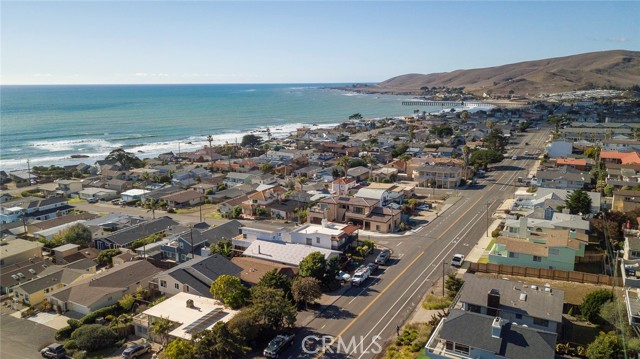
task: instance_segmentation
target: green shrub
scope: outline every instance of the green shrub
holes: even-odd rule
[[[69,350],[76,349],[77,347],[76,341],[72,339],[68,339],[64,344],[64,348],[67,350]]]
[[[71,326],[66,326],[56,331],[55,336],[54,336],[56,341],[62,341],[68,339],[76,328],[72,328]]]
[[[67,322],[68,325],[75,330],[75,329],[79,328],[82,324],[83,323],[79,320],[75,319],[68,319]]]
[[[119,304],[114,304],[114,305],[97,310],[91,313],[80,319],[83,324],[93,324],[97,318],[101,317],[105,317],[108,315],[120,315],[123,311]]]
[[[583,301],[580,306],[580,310],[583,316],[589,321],[593,323],[598,319],[601,307],[607,302],[614,299],[613,294],[611,290],[605,289],[599,289],[588,294],[584,297]]]
[[[83,350],[92,351],[108,347],[114,345],[118,339],[117,334],[109,328],[98,324],[91,324],[82,326],[74,331],[71,336],[71,339],[75,340],[77,347]]]

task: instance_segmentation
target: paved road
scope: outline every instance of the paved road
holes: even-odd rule
[[[36,358],[40,357],[39,350],[54,342],[55,330],[44,325],[28,320],[15,318],[3,313],[0,317],[0,328],[1,332],[0,339],[0,357],[3,359],[15,359]]]
[[[448,261],[454,253],[468,254],[487,228],[487,213],[493,213],[504,199],[512,197],[518,176],[526,178],[529,169],[535,161],[534,151],[541,149],[548,134],[548,130],[540,130],[518,138],[521,144],[528,142],[529,146],[518,145],[509,152],[518,154],[519,160],[506,159],[474,188],[459,191],[460,200],[447,211],[418,232],[407,236],[377,238],[376,242],[392,249],[393,255],[388,266],[383,267],[365,286],[351,288],[330,307],[299,332],[294,346],[281,356],[285,358],[311,358],[315,357],[344,358],[374,358],[377,352],[392,340],[396,333],[396,325],[402,325],[414,310],[434,282],[442,279],[444,267],[445,274],[454,269],[447,264],[443,265],[443,261]],[[324,346],[321,340],[307,335],[319,337],[326,335],[331,336],[323,343],[328,345],[324,355],[315,355],[318,348]],[[303,341],[307,346],[307,354],[303,348]],[[525,156],[525,151],[531,152],[531,156]]]

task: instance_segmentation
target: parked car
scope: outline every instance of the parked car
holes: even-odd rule
[[[362,267],[355,271],[350,283],[354,286],[358,286],[361,284],[370,276],[371,272],[368,266],[362,266]]]
[[[85,201],[88,203],[96,203],[99,201],[95,198],[89,198]]]
[[[368,263],[367,266],[369,269],[371,274],[372,274],[379,268],[378,264],[377,264],[373,262],[372,263]]]
[[[391,254],[389,250],[385,249],[380,252],[374,261],[376,264],[383,265],[386,263],[389,258]]]
[[[284,333],[278,335],[268,343],[267,347],[263,350],[263,355],[268,358],[278,358],[279,354],[283,351],[286,345],[292,345],[295,335],[291,333]]]
[[[122,354],[122,358],[137,358],[151,350],[151,346],[150,344],[145,342],[145,343],[138,344],[134,344],[130,346],[126,349],[124,351]]]
[[[348,282],[351,280],[351,276],[347,273],[343,271],[340,271],[336,277],[336,279],[340,281],[341,282]]]
[[[518,156],[517,155],[513,155],[511,159],[513,160],[517,160],[518,158]]]
[[[451,265],[457,267],[461,267],[464,261],[465,256],[461,254],[455,254],[452,259],[451,261]]]
[[[41,354],[43,358],[52,358],[59,359],[66,358],[66,351],[62,344],[57,343],[53,343],[48,346],[40,351]]]
[[[429,204],[423,204],[416,207],[417,210],[425,211],[430,209],[430,208]]]

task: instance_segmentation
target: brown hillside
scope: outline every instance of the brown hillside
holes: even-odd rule
[[[479,94],[490,90],[494,93],[504,95],[513,90],[516,95],[530,96],[542,93],[562,92],[597,87],[611,86],[625,88],[640,84],[640,52],[634,51],[616,50],[612,51],[597,52],[540,60],[530,61],[480,69],[460,70],[444,73],[435,73],[426,75],[418,74],[408,74],[395,77],[382,82],[375,86],[366,89],[372,92],[409,93],[419,93],[421,87],[438,87],[442,86],[451,87],[464,87],[467,91]]]

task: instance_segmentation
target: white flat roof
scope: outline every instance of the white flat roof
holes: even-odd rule
[[[333,236],[337,236],[344,232],[342,229],[347,226],[343,224],[333,223],[328,223],[326,228],[322,225],[310,224],[306,224],[291,231],[293,233],[315,234],[314,233],[329,235]]]
[[[142,195],[147,193],[151,191],[140,189],[132,189],[121,193],[121,195],[134,196]]]
[[[246,256],[263,259],[269,261],[293,266],[297,267],[306,256],[313,252],[320,252],[328,259],[339,256],[341,252],[308,245],[266,241],[262,240],[254,240],[243,253]]]
[[[199,331],[212,328],[218,321],[227,322],[239,312],[225,307],[219,301],[209,298],[182,292],[171,297],[147,310],[142,313],[152,317],[165,318],[173,322],[180,323],[181,325],[168,334],[172,336],[190,340],[193,334]],[[194,308],[187,308],[186,303],[189,299],[193,300]],[[193,332],[192,329],[199,329]]]

